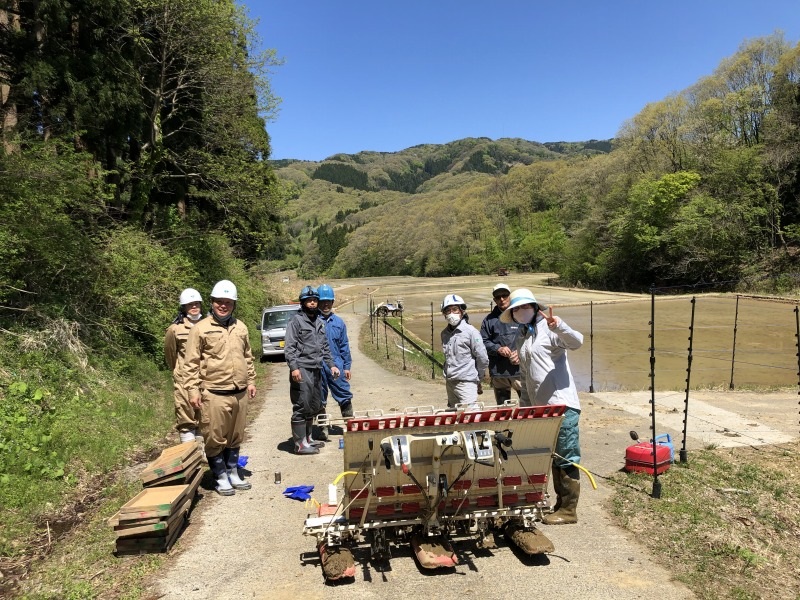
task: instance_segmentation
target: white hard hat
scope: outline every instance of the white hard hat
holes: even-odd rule
[[[230,280],[222,280],[217,282],[213,288],[210,295],[213,298],[222,298],[237,301],[238,299],[236,286]]]
[[[196,289],[192,288],[186,288],[181,292],[179,300],[179,305],[185,305],[194,302],[202,302],[202,298],[200,294]]]
[[[459,296],[454,294],[448,294],[442,301],[440,310],[444,313],[444,310],[450,306],[455,305],[459,305],[463,312],[467,310],[467,306],[463,299]]]

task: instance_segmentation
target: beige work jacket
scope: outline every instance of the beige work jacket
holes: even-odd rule
[[[183,368],[185,356],[185,348],[190,332],[195,323],[189,319],[185,317],[182,323],[174,323],[170,325],[166,331],[164,341],[164,352],[165,360],[167,365],[173,373],[173,378],[178,382],[183,375]]]
[[[244,389],[249,385],[255,385],[255,373],[253,356],[250,345],[247,326],[237,318],[227,329],[216,322],[212,316],[207,316],[192,327],[187,342],[183,369],[184,383],[190,397],[198,395],[201,389],[212,390],[223,390]]]

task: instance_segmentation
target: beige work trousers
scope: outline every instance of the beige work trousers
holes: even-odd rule
[[[193,431],[198,428],[199,422],[199,411],[190,404],[188,392],[182,385],[174,381],[174,405],[176,421],[176,430],[180,432]]]
[[[227,395],[219,395],[205,390],[201,391],[202,404],[200,412],[200,434],[204,437],[206,455],[210,457],[217,456],[226,448],[239,448],[243,442],[246,425],[247,405],[248,407],[247,389],[235,394]]]

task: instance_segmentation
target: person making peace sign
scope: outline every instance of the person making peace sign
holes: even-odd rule
[[[520,406],[537,406],[551,404],[565,404],[566,408],[557,440],[552,468],[554,489],[557,497],[554,513],[543,517],[544,524],[569,524],[577,522],[577,505],[580,492],[579,469],[574,465],[580,462],[579,419],[581,410],[579,397],[567,358],[567,351],[581,348],[584,335],[572,329],[560,318],[552,314],[552,308],[539,304],[530,289],[522,288],[511,292],[509,307],[502,313],[500,320],[505,323],[517,322],[520,326],[516,346],[519,359],[521,392]]]

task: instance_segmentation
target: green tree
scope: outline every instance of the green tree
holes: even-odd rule
[[[656,279],[661,279],[669,265],[669,258],[667,252],[667,234],[674,221],[676,212],[680,204],[701,180],[699,174],[691,172],[672,173],[657,179],[645,178],[630,189],[628,205],[616,216],[611,225],[615,238],[614,254],[617,261],[615,269],[620,282],[627,286],[635,284],[646,285]]]

